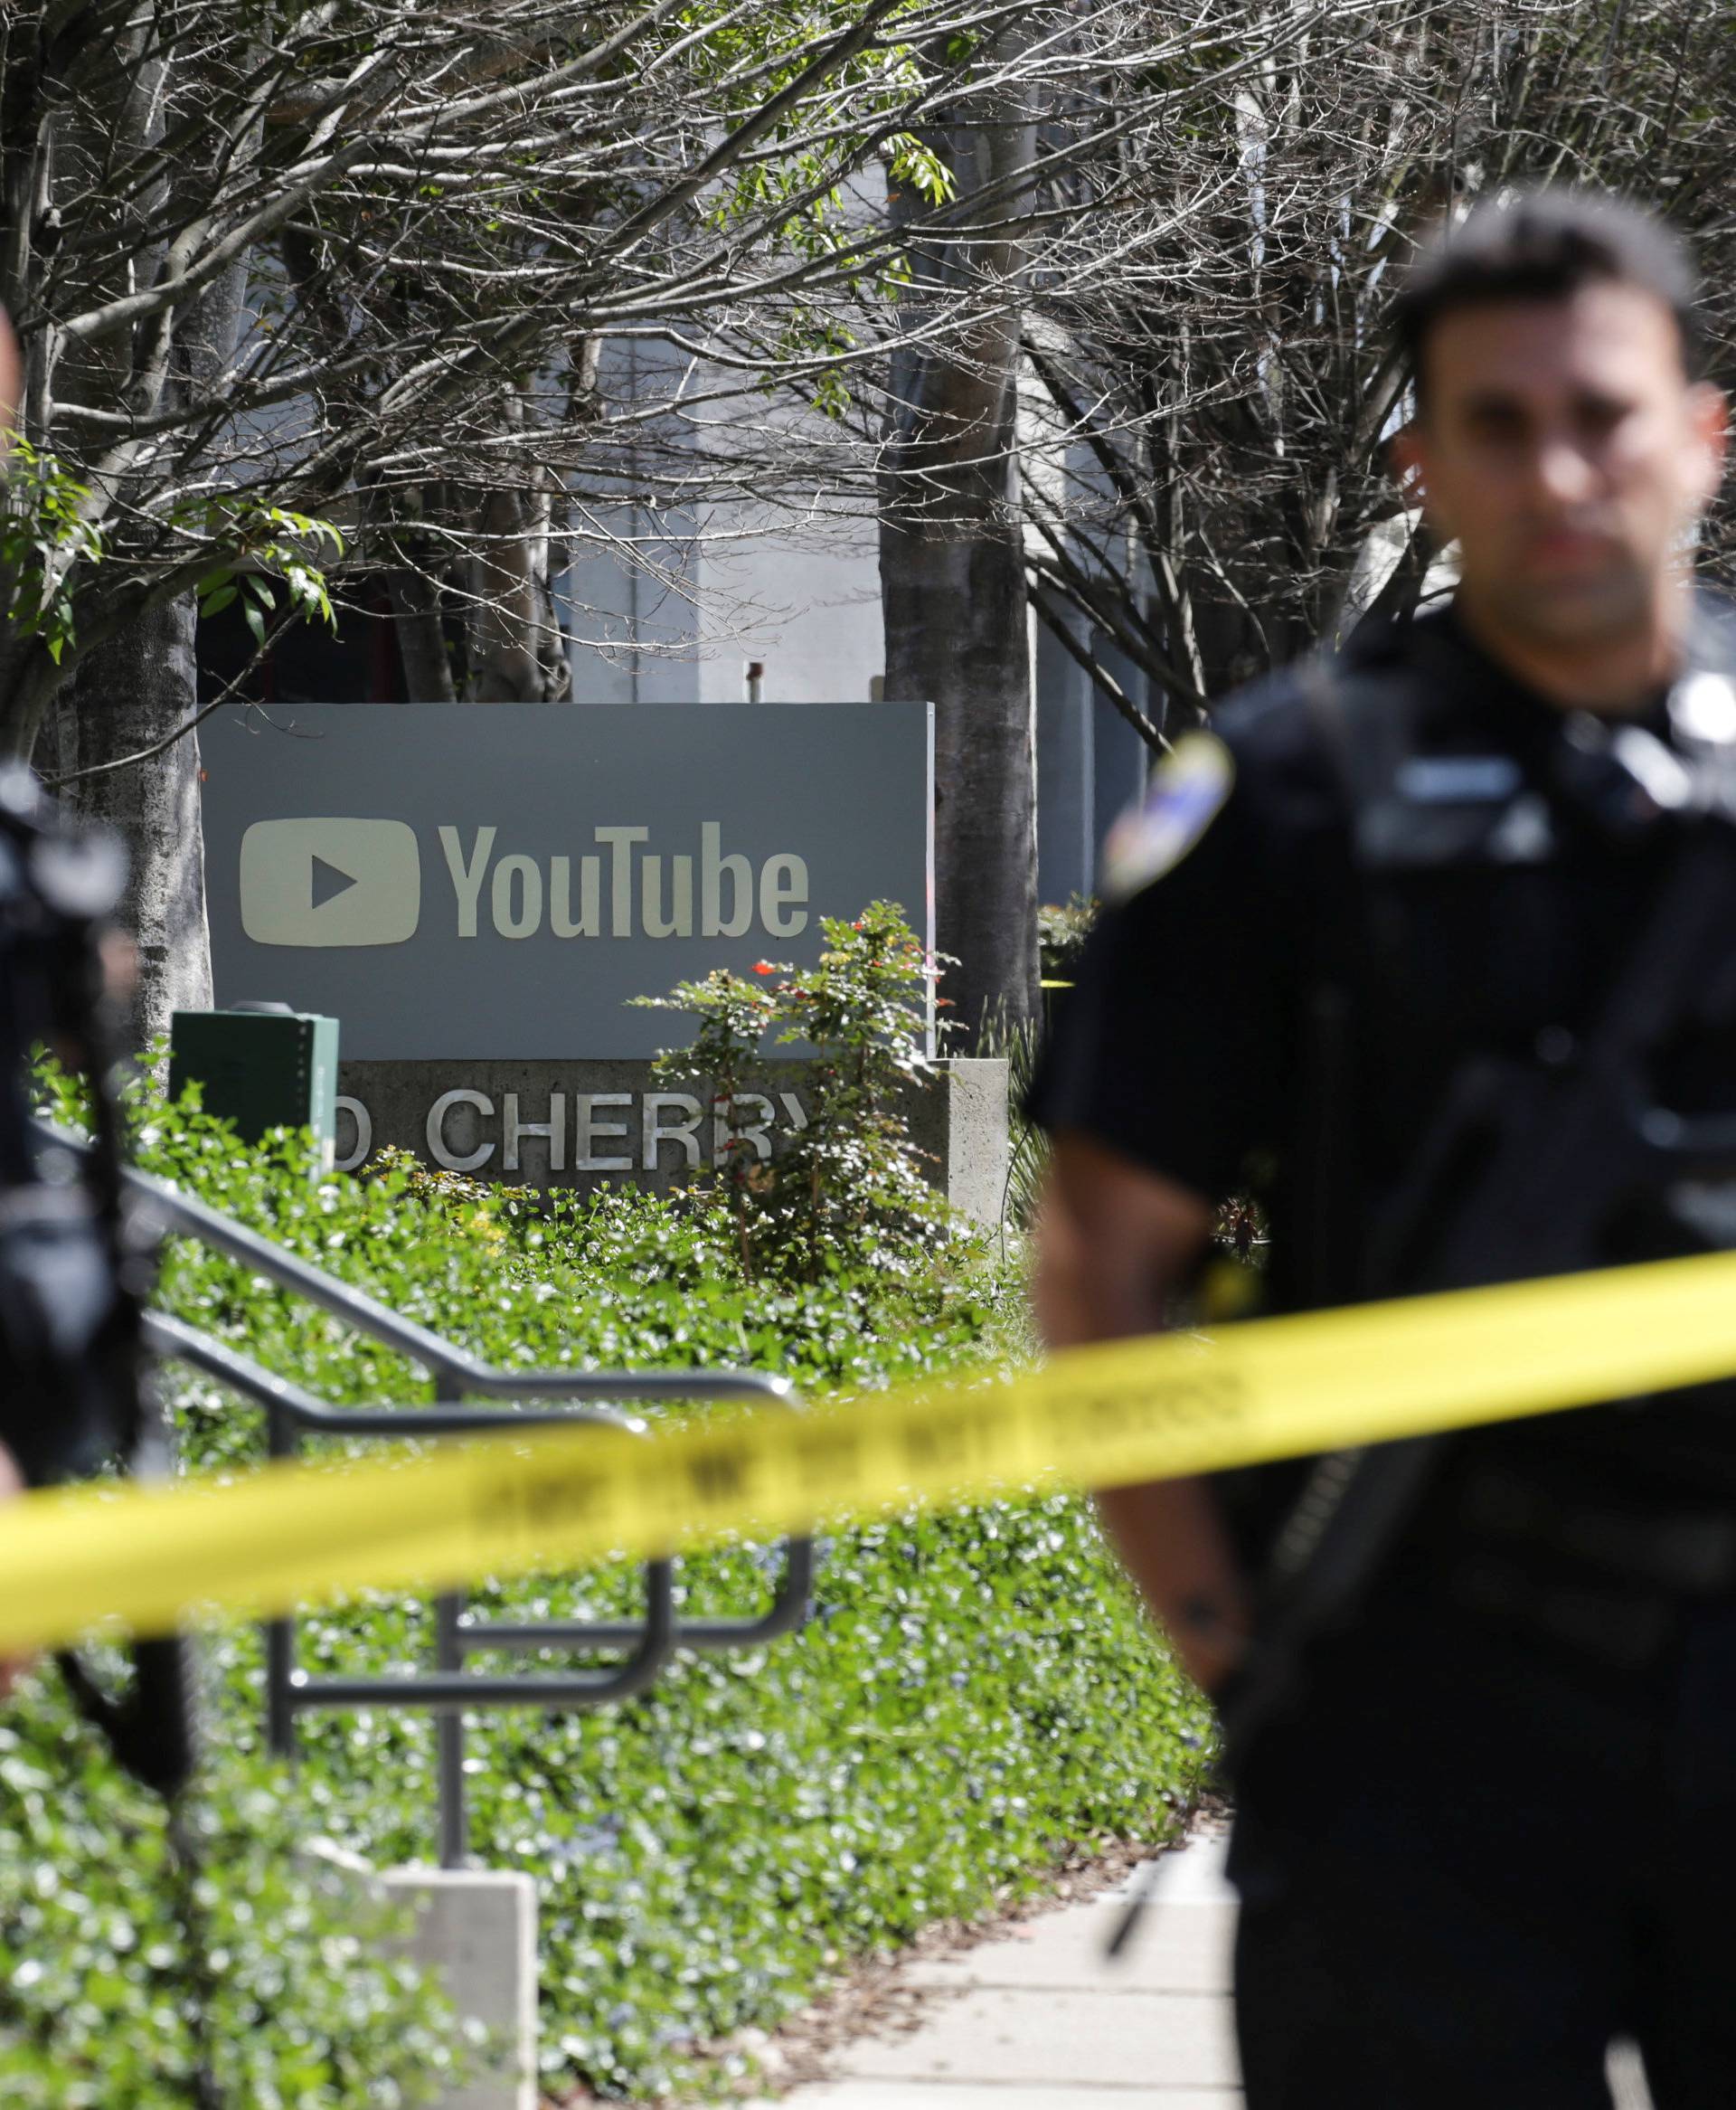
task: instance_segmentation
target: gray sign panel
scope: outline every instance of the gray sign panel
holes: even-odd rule
[[[682,1037],[677,1019],[624,1003],[719,967],[816,957],[820,915],[853,915],[876,897],[901,902],[915,930],[932,943],[932,713],[926,704],[703,705],[301,705],[218,712],[201,730],[208,899],[217,1003],[271,998],[340,1018],[344,1059],[634,1057]]]

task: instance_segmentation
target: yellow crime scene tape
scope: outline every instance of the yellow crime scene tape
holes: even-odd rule
[[[1029,1373],[901,1387],[797,1417],[769,1409],[644,1438],[598,1427],[444,1443],[367,1462],[277,1463],[234,1480],[35,1492],[0,1510],[0,1657],[70,1642],[99,1624],[145,1634],[216,1613],[273,1615],[367,1588],[433,1587],[580,1564],[612,1553],[665,1554],[733,1533],[770,1536],[896,1502],[966,1500],[1033,1482],[1109,1487],[1440,1431],[1701,1382],[1736,1372],[1736,1255],[1716,1254],[1316,1313],[1237,1322],[1207,1339],[1181,1333],[1067,1350]]]

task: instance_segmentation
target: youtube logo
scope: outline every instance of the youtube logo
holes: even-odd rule
[[[416,932],[420,914],[420,863],[416,837],[411,827],[399,820],[340,818],[307,818],[256,821],[242,835],[240,856],[240,904],[243,931],[256,943],[307,948],[381,946],[404,942]]]

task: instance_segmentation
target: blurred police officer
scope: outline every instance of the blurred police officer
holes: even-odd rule
[[[0,309],[0,474],[4,474],[4,458],[9,442],[22,392],[22,374],[16,340],[4,309]],[[23,1481],[10,1452],[0,1443],[0,1504],[22,1491]],[[9,1694],[15,1681],[18,1666],[0,1661],[0,1698]]]
[[[1610,1011],[1671,946],[1684,842],[1728,821],[1736,710],[1726,619],[1694,592],[1684,557],[1722,471],[1724,402],[1699,375],[1691,276],[1675,241],[1651,218],[1609,200],[1545,190],[1483,204],[1421,254],[1397,303],[1397,334],[1415,375],[1415,416],[1394,449],[1460,569],[1451,606],[1372,632],[1235,700],[1168,759],[1107,855],[1106,910],[1033,1096],[1055,1144],[1041,1233],[1040,1317],[1056,1345],[1156,1330],[1198,1272],[1224,1197],[1259,1195],[1271,1223],[1270,1301],[1279,1310],[1432,1287],[1430,1240],[1481,1176],[1449,1150],[1471,1081],[1563,1078],[1627,1029]],[[1407,1489],[1356,1587],[1250,1714],[1269,1622],[1283,1623],[1272,1565],[1324,1497],[1318,1465],[1106,1492],[1100,1506],[1127,1565],[1191,1671],[1224,1698],[1237,1797],[1238,2025],[1250,2110],[1556,2110],[1605,2103],[1610,2039],[1637,2039],[1658,2110],[1736,2101],[1736,1385],[1617,1404],[1452,1439]],[[1711,952],[1655,974],[1646,1093],[1693,1116],[1736,1114],[1736,891],[1711,919]],[[1727,1189],[1702,1181],[1609,1205],[1597,1143],[1559,1206],[1588,1211],[1586,1258],[1616,1262],[1736,1241]],[[1550,1265],[1542,1238],[1491,1264],[1509,1275]]]
[[[130,1470],[159,1470],[165,1462],[165,1430],[143,1381],[141,1310],[155,1269],[153,1227],[127,1206],[122,1174],[120,1118],[110,1071],[111,1014],[132,983],[132,951],[110,923],[126,879],[126,853],[116,837],[68,820],[22,762],[0,765],[0,1505],[24,1490],[119,1464]],[[146,1784],[173,1799],[186,1784],[196,1759],[194,1660],[184,1640],[173,1634],[141,1640],[130,1648],[131,1675],[112,1686],[71,1653],[58,1661],[79,1708],[106,1735],[118,1759]],[[43,1046],[89,1081],[89,1147],[77,1154],[42,1134],[31,1116],[28,1062]],[[19,346],[0,310],[0,473],[22,393]],[[0,1662],[0,1697],[11,1690],[19,1665]]]

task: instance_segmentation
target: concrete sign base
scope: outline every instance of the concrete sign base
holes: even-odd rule
[[[487,2032],[482,2069],[463,2086],[442,2096],[437,2110],[537,2110],[537,1958],[535,1885],[530,1874],[517,1871],[408,1868],[382,1872],[378,1879],[389,1899],[410,1907],[414,1924],[405,1951],[417,1963],[438,1973],[461,2020]]]
[[[691,1184],[708,1173],[724,1129],[707,1089],[694,1082],[660,1078],[646,1059],[576,1062],[352,1062],[341,1065],[336,1163],[354,1170],[386,1145],[408,1150],[431,1165],[503,1183],[590,1188],[625,1180],[662,1191]],[[937,1076],[912,1093],[912,1131],[934,1183],[955,1206],[983,1223],[998,1224],[1005,1204],[1008,1161],[1008,1071],[1005,1060],[965,1060],[939,1064]],[[741,1096],[754,1118],[745,1131],[760,1157],[776,1157],[781,1139],[806,1125],[808,1093],[803,1064],[770,1064]]]

